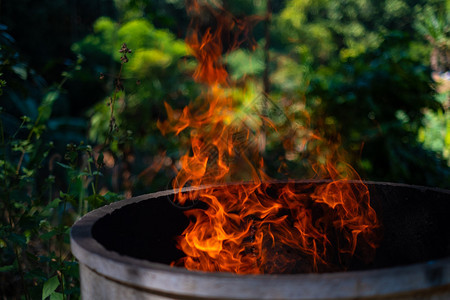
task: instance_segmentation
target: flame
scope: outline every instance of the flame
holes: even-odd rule
[[[300,184],[293,183],[270,183],[270,178],[265,174],[260,144],[254,141],[263,135],[262,125],[276,129],[275,124],[266,117],[262,117],[251,126],[252,122],[244,117],[240,122],[233,122],[236,112],[233,108],[234,99],[229,91],[232,85],[222,59],[225,53],[237,48],[244,43],[251,28],[261,17],[251,17],[239,20],[220,7],[213,8],[196,1],[190,1],[187,10],[192,19],[186,42],[198,63],[192,78],[205,87],[205,91],[196,103],[192,103],[181,111],[175,111],[165,102],[168,119],[157,123],[163,135],[173,131],[177,135],[189,129],[191,150],[180,158],[181,167],[172,185],[177,192],[175,200],[182,205],[189,201],[198,201],[198,206],[185,212],[191,223],[177,239],[179,248],[187,255],[172,264],[193,270],[231,272],[241,274],[278,273],[283,272],[318,272],[342,269],[347,267],[352,256],[357,253],[359,248],[372,252],[376,248],[378,222],[376,214],[370,204],[370,198],[368,190],[351,167],[346,166],[347,177],[336,167],[335,150],[325,155],[327,163],[315,166],[316,175],[331,180]],[[202,28],[202,20],[206,9],[216,21],[213,27]],[[186,185],[206,187],[188,192],[181,192]],[[322,140],[318,134],[311,131],[305,140]],[[230,181],[250,180],[250,182],[227,185]],[[285,141],[285,147],[292,147],[292,143]],[[357,184],[347,178],[357,178]],[[249,41],[250,49],[255,44]]]

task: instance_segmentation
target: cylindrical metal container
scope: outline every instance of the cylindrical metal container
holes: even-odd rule
[[[188,223],[181,210],[171,204],[169,199],[174,191],[165,191],[127,199],[93,211],[82,218],[73,226],[71,234],[71,245],[73,253],[80,263],[82,297],[86,300],[141,299],[340,299],[387,299],[392,300],[421,299],[450,300],[450,191],[438,189],[398,184],[367,182],[373,204],[383,223],[384,237],[377,252],[373,269],[321,274],[265,275],[238,275],[227,273],[212,273],[192,271],[177,267],[171,267],[167,264],[183,255],[175,247],[174,237],[180,234]]]

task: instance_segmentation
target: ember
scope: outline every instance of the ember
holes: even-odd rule
[[[193,76],[196,81],[206,88],[198,103],[192,103],[180,112],[174,110],[166,103],[168,119],[157,124],[163,134],[171,132],[177,134],[190,129],[191,150],[180,159],[181,167],[173,183],[174,190],[179,191],[174,199],[181,205],[198,200],[196,207],[185,212],[191,222],[178,239],[178,247],[187,255],[171,264],[193,270],[233,272],[243,274],[294,272],[319,272],[345,270],[350,265],[352,256],[357,255],[359,259],[368,262],[372,259],[379,240],[379,226],[376,214],[370,205],[370,198],[367,186],[363,184],[351,184],[350,179],[360,179],[354,170],[338,159],[337,153],[330,147],[329,154],[322,154],[326,159],[326,163],[312,165],[317,177],[331,179],[331,181],[303,186],[287,183],[282,188],[274,190],[267,183],[271,179],[264,173],[264,163],[261,153],[265,146],[253,140],[264,140],[264,127],[274,127],[273,123],[266,117],[260,116],[252,127],[248,126],[244,119],[239,122],[232,121],[236,112],[233,106],[234,100],[229,91],[233,84],[222,61],[222,56],[246,42],[252,49],[255,45],[248,36],[251,27],[262,18],[254,17],[238,19],[219,7],[213,8],[192,0],[187,10],[192,19],[190,30],[186,41],[198,63]],[[205,28],[201,21],[206,10],[216,21],[214,26]],[[181,189],[186,186],[212,185],[216,186],[183,193]],[[244,180],[252,183],[230,185],[225,188],[216,185],[224,183]],[[311,134],[307,138],[314,140],[323,139],[317,134]]]

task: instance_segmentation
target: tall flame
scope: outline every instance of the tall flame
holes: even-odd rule
[[[239,20],[220,7],[213,8],[194,0],[189,3],[187,10],[192,19],[186,42],[198,62],[193,78],[205,87],[200,104],[192,103],[181,111],[175,111],[166,103],[168,119],[157,124],[163,134],[173,132],[177,135],[184,130],[190,129],[191,150],[180,158],[181,167],[172,185],[178,192],[175,200],[182,205],[189,201],[198,201],[202,204],[185,212],[191,221],[178,240],[178,246],[187,256],[172,264],[193,270],[230,272],[248,274],[306,271],[329,271],[347,267],[350,259],[360,248],[372,254],[377,244],[378,221],[375,211],[371,208],[368,189],[362,182],[354,184],[346,178],[360,178],[351,168],[346,168],[350,175],[345,177],[338,171],[332,155],[328,155],[327,163],[316,167],[316,173],[332,180],[299,185],[293,183],[269,184],[269,178],[263,171],[264,165],[258,144],[252,141],[262,134],[258,129],[252,129],[243,122],[231,122],[234,118],[233,99],[229,90],[231,81],[222,60],[223,55],[246,42],[253,48],[254,44],[246,38],[248,33],[259,17],[251,17]],[[205,28],[202,23],[206,11],[215,18],[215,25]],[[189,192],[181,192],[186,185],[207,187]],[[250,178],[252,182],[229,185],[224,183]],[[274,126],[268,118],[264,117],[261,122]],[[312,134],[309,138],[320,139],[317,135]]]

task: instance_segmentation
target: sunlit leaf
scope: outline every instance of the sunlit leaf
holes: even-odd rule
[[[53,276],[55,277],[51,277],[48,281],[46,281],[43,286],[42,296],[42,300],[44,300],[55,292],[58,287],[60,283],[58,277],[59,276]]]

